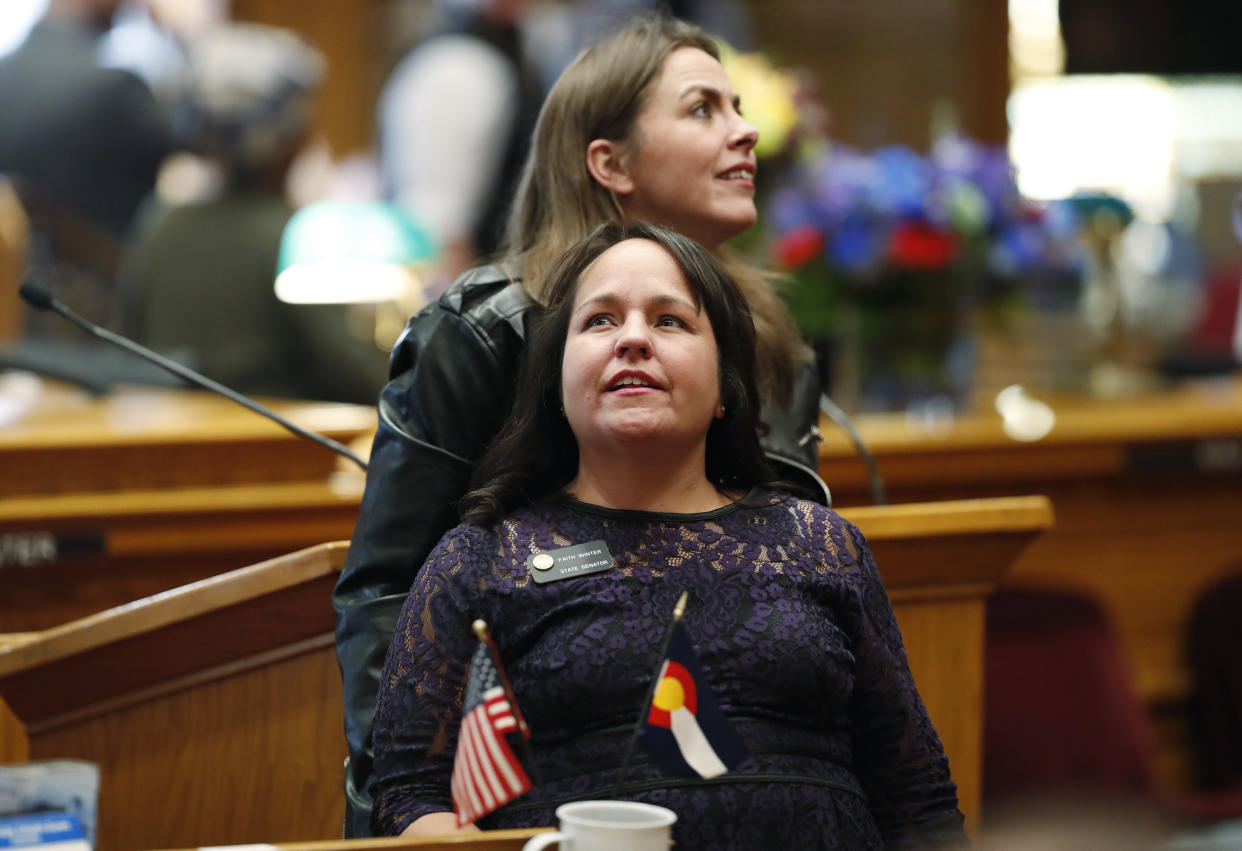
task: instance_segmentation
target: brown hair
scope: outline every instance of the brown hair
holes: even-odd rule
[[[595,138],[622,142],[629,137],[648,93],[670,53],[682,47],[698,48],[719,60],[719,48],[711,36],[697,26],[663,15],[643,15],[635,18],[611,37],[583,51],[560,76],[543,105],[507,223],[506,252],[518,263],[526,288],[537,301],[545,302],[549,273],[564,250],[586,238],[601,223],[623,224],[621,213],[609,191],[594,180],[587,169],[586,150]],[[758,338],[757,361],[761,385],[773,401],[788,402],[796,363],[809,357],[790,315],[773,288],[770,278],[726,249],[719,251],[720,259],[745,296],[755,323]]]

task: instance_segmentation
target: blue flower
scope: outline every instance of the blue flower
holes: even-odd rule
[[[829,237],[826,248],[826,255],[830,263],[849,273],[859,274],[867,272],[877,266],[882,255],[886,236],[870,222],[857,218],[843,222]]]

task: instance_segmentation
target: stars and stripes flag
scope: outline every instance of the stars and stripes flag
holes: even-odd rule
[[[464,826],[501,807],[531,788],[531,782],[505,737],[515,732],[525,737],[529,735],[498,662],[493,659],[490,638],[484,629],[480,633],[480,642],[471,662],[462,721],[451,780],[451,793],[459,826]]]
[[[723,774],[747,756],[747,751],[714,699],[686,631],[678,619],[672,627],[666,650],[640,724],[638,740],[666,772],[678,776],[710,778]]]

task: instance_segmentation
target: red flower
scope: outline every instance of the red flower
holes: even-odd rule
[[[773,260],[779,267],[790,269],[798,268],[809,262],[822,253],[825,243],[824,237],[816,227],[804,225],[781,237],[773,246]]]
[[[905,268],[926,269],[942,268],[952,263],[961,249],[960,239],[955,235],[943,232],[923,223],[902,223],[895,228],[889,239],[888,254],[894,265]]]

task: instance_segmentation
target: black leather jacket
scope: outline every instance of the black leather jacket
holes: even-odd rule
[[[367,788],[372,772],[371,729],[379,677],[399,612],[417,571],[442,535],[458,523],[456,505],[467,489],[474,463],[499,429],[506,414],[525,339],[538,307],[521,285],[492,265],[468,271],[437,301],[411,318],[391,357],[390,380],[379,396],[379,425],[372,448],[364,494],[347,561],[333,593],[338,659],[343,676],[346,735],[350,756],[345,775],[347,837],[369,836],[371,799]],[[809,367],[800,374],[794,402],[787,411],[763,413],[772,431],[762,442],[782,479],[790,480],[801,491],[827,504],[827,489],[815,472],[819,386],[814,370]]]

